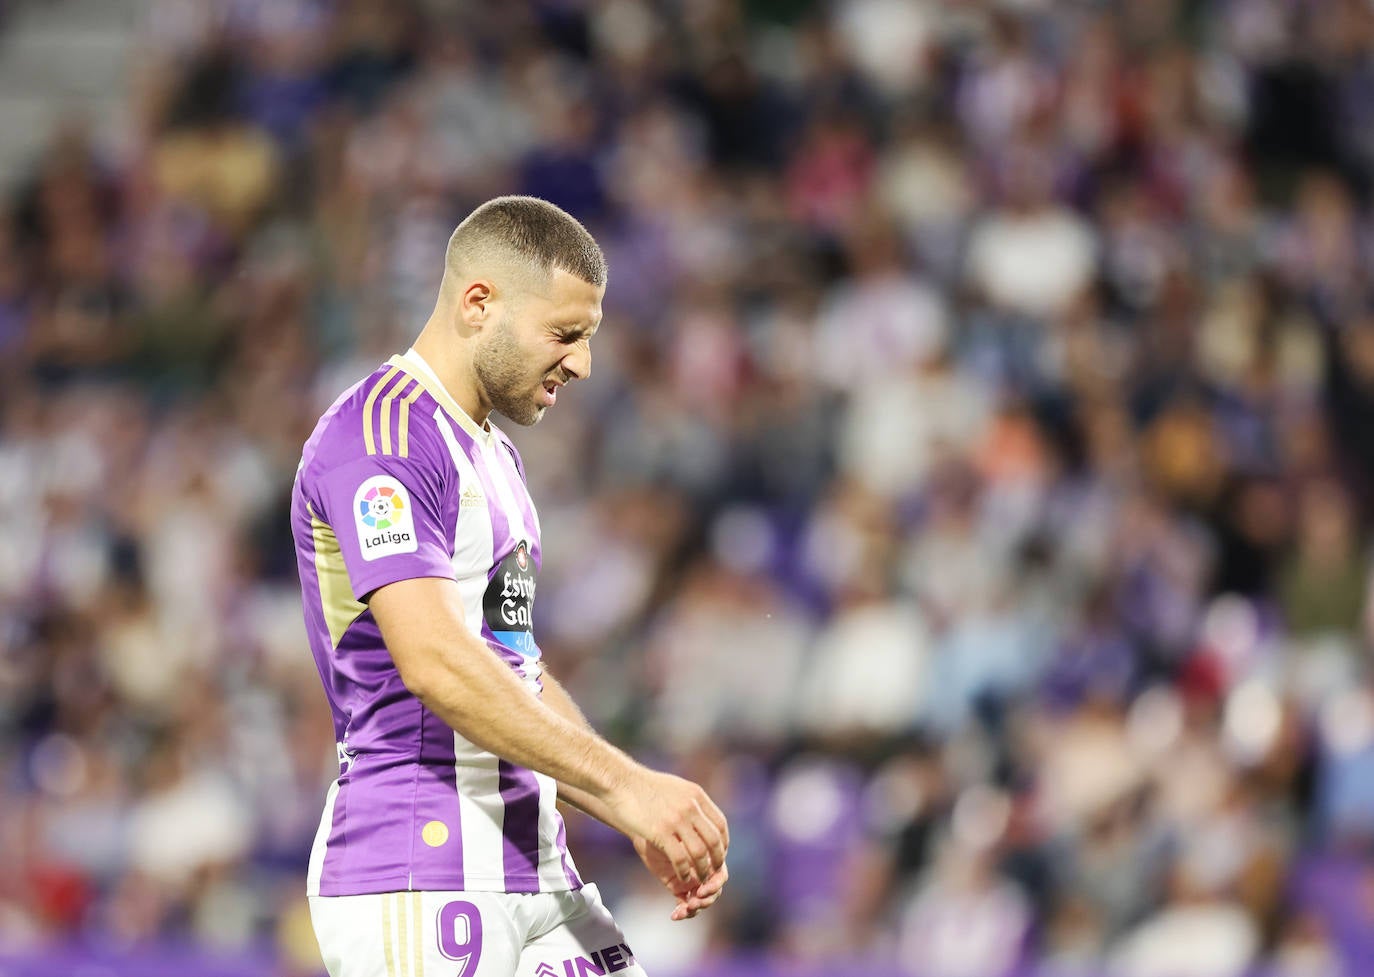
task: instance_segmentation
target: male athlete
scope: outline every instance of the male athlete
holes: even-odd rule
[[[644,974],[593,885],[584,885],[567,850],[558,797],[630,836],[646,865],[676,897],[673,919],[688,918],[716,901],[726,879],[727,821],[701,787],[640,765],[593,732],[570,697],[543,667],[530,622],[541,552],[539,524],[516,448],[489,420],[494,410],[522,426],[536,423],[570,380],[586,377],[606,283],[605,257],[584,227],[559,208],[533,197],[502,197],[481,205],[453,232],[435,310],[412,347],[344,393],[322,417],[304,450],[293,493],[292,517],[309,639],[334,717],[341,775],[329,791],[307,874],[312,918],[330,977],[559,977],[606,973]]]

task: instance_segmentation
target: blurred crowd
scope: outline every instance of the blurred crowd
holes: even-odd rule
[[[494,4],[440,0],[152,0],[129,85],[129,131],[101,146],[73,119],[0,206],[0,586],[0,947],[191,940],[225,949],[271,941],[293,974],[318,970],[303,900],[305,860],[334,764],[330,722],[304,638],[287,512],[300,446],[335,395],[409,342],[431,310],[447,234],[474,205],[499,192],[533,193],[566,207],[598,235],[612,270],[592,372],[537,428],[516,431],[546,530],[536,632],[547,659],[602,730],[640,756],[702,780],[732,818],[731,887],[716,909],[684,925],[620,838],[573,812],[571,842],[653,974],[707,973],[729,959],[918,976],[1350,977],[1374,971],[1374,635],[1368,531],[1374,511],[1374,8],[1364,0],[540,0]]]

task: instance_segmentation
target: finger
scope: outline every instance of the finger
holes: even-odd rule
[[[671,915],[671,920],[678,921],[691,918],[695,913],[685,902],[679,901],[676,905]]]
[[[724,865],[698,888],[695,894],[701,899],[721,892],[729,878],[728,866]]]
[[[695,820],[693,825],[697,834],[705,844],[710,864],[709,870],[700,877],[703,882],[724,863],[727,851],[727,845],[716,824],[703,811],[703,816]]]
[[[715,876],[692,891],[690,895],[699,898],[705,898],[717,894],[723,889],[724,883]]]
[[[701,912],[706,910],[716,901],[713,899],[708,901],[695,902],[688,905],[687,910],[688,918],[692,918]]]
[[[697,832],[705,842],[710,856],[710,871],[701,877],[702,883],[725,863],[725,853],[729,845],[714,822],[708,818],[697,823]]]
[[[691,880],[693,888],[709,879],[716,867],[712,863],[712,856],[709,839],[703,838],[698,825],[692,825],[679,835],[691,858],[694,876]]]
[[[680,902],[685,902],[693,897],[695,891],[691,884],[678,884],[670,890],[674,899]]]
[[[679,881],[686,884],[689,889],[698,884],[694,860],[685,844],[680,838],[674,836],[669,838],[667,843],[662,850],[668,858]]]
[[[691,897],[684,902],[679,902],[678,906],[682,911],[681,915],[675,914],[675,918],[692,918],[702,911],[708,908],[718,900],[720,893],[716,893],[708,898],[703,899],[695,897]]]
[[[708,796],[704,800],[702,808],[707,817],[716,828],[722,840],[723,845],[728,849],[730,839],[728,821],[723,812]]]
[[[723,889],[718,889],[705,895],[691,895],[685,900],[690,908],[704,908],[712,904],[718,900],[722,894]]]

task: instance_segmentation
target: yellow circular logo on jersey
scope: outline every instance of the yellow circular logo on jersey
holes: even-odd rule
[[[430,847],[439,847],[445,844],[449,837],[449,829],[445,823],[435,820],[426,823],[422,829],[422,840]]]

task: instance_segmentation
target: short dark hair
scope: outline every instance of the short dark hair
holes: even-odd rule
[[[480,205],[459,224],[450,239],[446,254],[446,262],[449,268],[463,268],[483,250],[492,246],[504,247],[535,264],[546,272],[556,268],[566,271],[593,285],[604,286],[607,280],[607,264],[603,253],[592,236],[580,222],[558,206],[537,197],[512,195],[494,198]]]

